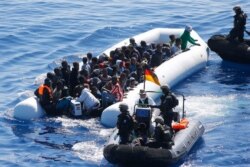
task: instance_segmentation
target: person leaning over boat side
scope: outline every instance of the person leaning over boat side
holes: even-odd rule
[[[182,37],[180,37],[182,42],[181,47],[182,50],[185,50],[187,47],[187,43],[189,42],[194,45],[200,46],[200,44],[195,42],[198,40],[192,38],[190,34],[192,30],[192,27],[188,25],[185,27],[184,33],[180,36]]]
[[[119,106],[119,107],[121,114],[118,115],[117,123],[118,133],[119,137],[120,135],[120,144],[127,144],[129,142],[129,138],[134,126],[134,122],[132,117],[129,113],[128,106],[126,103],[121,103]]]
[[[91,92],[88,84],[84,84],[84,88],[81,93],[80,97],[75,100],[82,103],[83,103],[83,108],[85,109],[86,113],[86,115],[88,115],[100,106],[100,102]]]
[[[174,119],[176,115],[175,114],[173,111],[173,108],[177,106],[179,102],[175,95],[172,93],[171,92],[167,85],[163,85],[162,87],[161,85],[161,89],[163,93],[163,95],[161,97],[161,102],[159,106],[150,106],[154,108],[159,108],[161,110],[161,114],[164,120],[164,123],[171,128],[172,126],[172,122]]]
[[[234,26],[230,32],[228,38],[230,40],[234,40],[238,38],[239,43],[240,42],[244,42],[244,34],[246,22],[247,15],[243,12],[240,6],[235,6],[233,9],[235,13],[234,18]]]
[[[51,116],[55,115],[54,109],[55,107],[53,101],[52,91],[51,86],[51,80],[47,78],[44,80],[44,84],[42,84],[39,88],[35,90],[34,94],[37,96],[42,107],[46,112],[48,116],[49,115]]]

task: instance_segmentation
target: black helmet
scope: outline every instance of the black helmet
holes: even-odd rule
[[[119,108],[121,112],[127,112],[128,110],[128,105],[125,103],[120,103]]]
[[[169,92],[170,90],[168,86],[166,85],[162,85],[161,88],[162,91],[165,92]]]
[[[160,124],[163,125],[164,125],[164,120],[161,116],[157,116],[155,119],[155,122]]]
[[[241,7],[240,6],[236,6],[232,9],[235,11],[241,11]]]

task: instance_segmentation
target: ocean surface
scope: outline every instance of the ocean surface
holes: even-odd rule
[[[97,55],[111,46],[124,39],[145,31],[158,27],[183,28],[187,24],[192,25],[195,31],[206,41],[214,34],[228,34],[233,24],[233,6],[241,5],[244,11],[250,16],[250,1],[242,0],[197,0],[193,1],[179,0],[166,1],[162,0],[111,0],[107,1],[95,0],[28,0],[24,1],[16,0],[0,0],[0,7],[0,136],[0,166],[14,167],[18,166],[55,167],[84,166],[88,167],[99,166],[103,160],[102,149],[112,130],[102,126],[97,118],[83,121],[64,117],[50,118],[43,118],[31,121],[23,121],[14,119],[10,114],[17,103],[31,96],[38,86],[38,82],[42,75],[50,71],[64,59],[70,62],[80,61],[80,55],[89,52]],[[207,66],[199,72],[177,85],[173,90],[176,94],[185,94],[188,119],[199,119],[204,125],[206,130],[202,138],[182,161],[172,166],[191,167],[205,167],[232,166],[245,167],[250,166],[250,87],[250,67],[244,67],[231,63],[223,62],[215,53],[211,52]],[[103,166],[114,166],[109,163]],[[250,30],[250,22],[246,25]]]

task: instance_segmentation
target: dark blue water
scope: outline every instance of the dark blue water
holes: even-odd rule
[[[229,0],[225,1],[205,0],[188,1],[182,0],[167,1],[161,0],[151,1],[147,0],[127,1],[116,0],[104,1],[99,0],[85,1],[48,0],[44,1],[38,0],[28,1],[10,0],[1,0],[0,5],[0,101],[0,166],[35,166],[39,167],[50,166],[99,166],[102,159],[102,149],[105,142],[112,130],[102,126],[98,119],[91,119],[86,121],[69,119],[64,117],[42,119],[29,122],[25,122],[13,119],[9,114],[17,103],[30,96],[38,85],[36,83],[41,75],[51,70],[64,59],[70,62],[80,60],[79,55],[90,51],[97,55],[114,44],[124,39],[153,28],[162,27],[182,28],[187,24],[191,24],[194,28],[205,41],[213,34],[229,32],[232,26],[233,6],[240,4],[250,17],[250,1],[240,0]],[[249,128],[250,116],[250,71],[248,67],[243,68],[234,64],[225,63],[212,51],[207,67],[178,85],[174,90],[177,94],[185,94],[187,99],[186,104],[188,118],[201,120],[205,126],[206,131],[202,139],[185,159],[176,166],[202,166],[206,167],[221,166],[250,166],[250,132]]]

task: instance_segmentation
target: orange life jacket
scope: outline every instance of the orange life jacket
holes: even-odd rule
[[[174,123],[172,126],[173,129],[175,130],[179,130],[187,128],[187,127],[189,123],[189,121],[185,118],[183,119],[178,123]]]
[[[38,90],[39,97],[40,96],[42,96],[44,92],[44,89],[47,89],[49,93],[50,96],[52,96],[52,92],[51,88],[45,85],[41,85]]]

